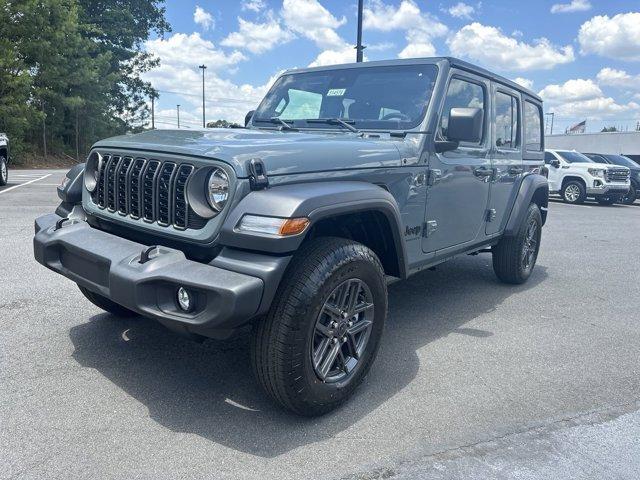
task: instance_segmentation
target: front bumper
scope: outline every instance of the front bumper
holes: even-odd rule
[[[595,188],[587,188],[587,195],[592,195],[594,196],[618,194],[623,195],[627,194],[630,188],[630,183],[619,183],[617,184],[602,184],[602,186]]]
[[[80,285],[142,315],[154,318],[174,330],[219,338],[227,336],[261,311],[265,287],[263,279],[212,265],[188,260],[182,251],[163,247],[159,247],[151,258],[144,263],[140,263],[142,253],[147,246],[92,228],[88,223],[81,221],[75,223],[67,221],[57,228],[56,224],[62,217],[52,214],[35,219],[34,255],[37,261],[52,270],[65,276]],[[180,286],[187,288],[195,297],[195,306],[192,312],[184,312],[177,306],[176,293]]]

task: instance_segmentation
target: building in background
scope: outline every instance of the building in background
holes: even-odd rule
[[[633,132],[604,132],[594,133],[545,135],[545,147],[552,149],[562,149],[575,150],[581,152],[608,154],[622,154],[640,163],[640,131]]]

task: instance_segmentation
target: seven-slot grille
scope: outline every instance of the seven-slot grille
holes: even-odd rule
[[[94,203],[106,211],[135,219],[142,219],[147,222],[154,222],[162,226],[173,226],[180,229],[193,228],[202,228],[205,224],[189,206],[186,195],[187,182],[195,169],[193,165],[135,157],[105,154],[103,158],[98,184],[91,196]]]
[[[608,168],[606,174],[606,178],[608,182],[626,182],[629,178],[629,174],[630,174],[629,170],[623,169],[616,169]]]

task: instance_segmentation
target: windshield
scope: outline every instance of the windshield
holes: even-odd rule
[[[637,164],[630,159],[624,156],[620,155],[607,155],[607,158],[612,162],[617,165],[625,166],[631,168],[636,169],[638,168],[638,164]]]
[[[272,118],[277,117],[296,127],[309,128],[343,128],[337,124],[310,122],[305,120],[332,119],[340,118],[359,129],[410,129],[419,125],[426,112],[437,76],[437,66],[430,64],[417,65],[404,65],[327,70],[287,74],[279,78],[264,98],[253,117],[253,123],[271,123]]]
[[[557,152],[566,162],[571,163],[596,163],[586,156],[580,153],[576,152],[560,151],[562,152]]]

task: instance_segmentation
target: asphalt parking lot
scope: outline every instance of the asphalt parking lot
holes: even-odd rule
[[[169,479],[188,478],[279,479],[326,478],[337,479],[412,478],[507,479],[591,478],[634,479],[640,478],[640,206],[573,206],[552,202],[537,267],[529,283],[518,287],[502,285],[494,278],[489,255],[466,256],[391,286],[388,322],[378,362],[358,394],[342,409],[321,419],[300,419],[281,412],[266,400],[251,376],[246,336],[226,342],[191,343],[144,319],[123,320],[101,312],[82,297],[73,283],[37,265],[32,256],[33,219],[57,205],[55,190],[65,171],[10,171],[10,185],[0,191],[0,478],[62,478]]]

